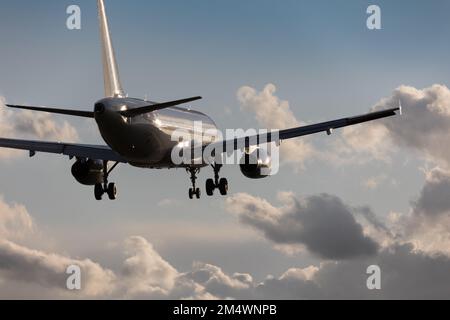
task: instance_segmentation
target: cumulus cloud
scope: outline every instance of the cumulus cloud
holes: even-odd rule
[[[132,299],[217,299],[217,297],[210,293],[200,284],[186,274],[180,272],[164,259],[145,238],[138,236],[133,236],[125,240],[125,254],[127,257],[124,261],[122,269],[116,272],[116,282],[114,292],[108,297]]]
[[[312,253],[322,258],[335,260],[348,259],[360,256],[377,254],[378,244],[364,233],[363,227],[356,221],[355,214],[362,209],[353,208],[345,204],[337,197],[325,194],[306,197],[297,197],[291,193],[280,193],[279,198],[282,205],[278,207],[272,205],[266,200],[246,194],[237,194],[227,199],[227,210],[237,215],[241,222],[254,228],[261,232],[270,240],[279,245],[296,247],[304,246]]]
[[[390,97],[382,99],[374,106],[372,110],[382,110],[396,106],[401,102],[403,109],[403,116],[387,118],[379,121],[344,129],[341,142],[337,150],[342,149],[345,154],[353,153],[370,155],[376,159],[388,160],[394,146],[412,149],[427,160],[445,167],[449,167],[450,161],[450,150],[444,147],[450,139],[450,91],[446,86],[437,84],[421,90],[408,86],[402,86],[396,89]]]
[[[266,200],[245,194],[239,194],[228,199],[228,207],[230,212],[237,214],[241,222],[259,230],[271,241],[288,245],[302,244],[311,252],[328,260],[317,266],[311,266],[305,269],[293,268],[278,278],[271,276],[261,283],[248,287],[252,298],[309,299],[439,299],[446,298],[450,292],[450,255],[448,254],[450,221],[448,214],[450,207],[441,195],[447,190],[450,177],[448,173],[439,169],[435,169],[427,175],[427,181],[417,201],[413,203],[410,216],[391,216],[388,224],[382,221],[368,207],[358,208],[350,207],[335,197],[328,195],[305,197],[298,197],[290,193],[283,193],[278,196],[282,206],[275,207]],[[369,265],[379,265],[382,271],[382,291],[368,291],[366,284],[367,277],[366,270]],[[401,234],[407,229],[411,234]],[[437,209],[433,205],[434,201],[438,203]],[[312,232],[316,236],[308,237]]]
[[[227,274],[219,266],[197,262],[193,264],[191,271],[182,273],[165,260],[148,241],[141,237],[130,237],[125,241],[124,250],[125,257],[121,269],[114,271],[89,259],[75,259],[64,255],[35,250],[19,245],[7,240],[0,240],[0,298],[53,298],[64,299],[68,298],[137,299],[349,299],[419,299],[446,299],[450,294],[450,258],[440,255],[428,255],[417,251],[410,245],[394,245],[370,256],[361,256],[348,260],[333,262],[324,262],[319,265],[302,268],[291,268],[279,277],[270,275],[262,282],[256,281],[250,274],[244,273]],[[82,273],[82,290],[74,292],[65,289],[67,265],[80,265]],[[367,276],[366,271],[368,266],[374,264],[380,266],[382,273],[381,277],[382,291],[369,291],[366,286]]]
[[[255,288],[255,297],[262,298],[276,297],[287,299],[446,299],[450,293],[450,275],[448,271],[450,267],[450,261],[448,257],[442,256],[431,256],[421,253],[415,252],[410,245],[401,245],[382,250],[377,256],[333,263],[324,263],[314,271],[312,278],[296,277],[296,272],[301,274],[305,271],[301,269],[291,271],[291,273],[278,278],[269,278]],[[369,265],[378,265],[381,270],[381,290],[371,291],[367,289],[366,283],[368,276],[365,271]]]
[[[241,273],[236,273],[230,276],[223,272],[222,268],[209,264],[196,262],[193,266],[193,270],[182,276],[193,281],[201,285],[205,291],[216,297],[224,299],[230,298],[239,299],[243,299],[248,298],[248,291],[253,287],[254,283],[253,277],[249,274]]]
[[[81,260],[73,259],[63,255],[31,249],[15,242],[30,239],[40,239],[34,221],[25,206],[18,204],[9,204],[0,196],[0,298],[19,298],[29,295],[32,291],[34,298],[47,297],[70,298],[69,291],[64,289],[66,284],[66,268],[71,265],[79,265],[83,270],[84,297],[93,297],[110,293],[115,276],[113,273],[88,259]]]
[[[124,263],[124,267],[122,271],[123,278],[126,284],[126,295],[130,297],[138,297],[142,296],[153,297],[167,297],[176,284],[179,275],[177,270],[167,262],[156,252],[151,244],[141,237],[130,237],[126,242],[126,251],[129,256]]]
[[[401,102],[403,109],[403,115],[343,128],[337,137],[326,150],[318,150],[305,138],[286,141],[281,145],[282,160],[295,165],[296,168],[302,168],[306,160],[312,157],[336,164],[355,163],[364,164],[372,160],[390,162],[393,151],[403,147],[416,151],[419,156],[438,165],[450,168],[450,152],[448,148],[442,148],[450,139],[450,90],[444,85],[436,84],[420,90],[409,86],[400,86],[388,97],[382,99],[372,107],[372,111],[382,110],[398,106]],[[290,107],[289,102],[281,99],[276,95],[276,86],[268,83],[261,92],[251,87],[244,86],[239,89],[237,95],[242,110],[253,113],[259,125],[269,129],[280,129],[298,126],[305,124],[296,118]]]
[[[0,280],[0,297],[5,298],[12,297],[7,293],[16,291],[17,298],[39,298],[43,297],[62,298],[85,298],[154,299],[214,299],[214,296],[206,292],[204,288],[180,273],[161,257],[146,240],[140,237],[131,237],[126,240],[127,257],[123,263],[123,269],[115,272],[96,263],[89,259],[75,259],[64,255],[35,250],[19,245],[7,240],[0,240]],[[66,289],[67,267],[75,264],[81,268],[82,291],[70,291]],[[22,288],[22,291],[17,292],[17,288]]]
[[[16,244],[7,240],[0,240],[0,276],[4,281],[0,286],[0,290],[3,296],[6,292],[1,288],[8,285],[7,281],[12,281],[29,282],[34,285],[56,289],[62,297],[69,297],[69,291],[65,289],[67,276],[65,272],[68,266],[73,265],[78,265],[83,271],[83,284],[84,288],[83,292],[85,296],[90,297],[105,295],[109,294],[113,288],[113,284],[115,277],[112,271],[102,268],[99,264],[95,263],[88,259],[82,260],[72,259],[62,255],[34,250]]]
[[[414,204],[414,214],[428,217],[430,218],[438,216],[447,215],[450,213],[450,172],[441,169],[437,167],[426,173],[426,182],[421,191],[419,199]]]
[[[33,235],[37,231],[33,220],[25,206],[18,204],[9,204],[0,197],[0,298],[147,298],[183,298],[187,299],[204,298],[215,298],[210,295],[199,285],[181,274],[158,254],[150,243],[141,237],[129,237],[123,246],[125,257],[121,270],[112,271],[89,259],[80,259],[72,258],[67,255],[29,248],[16,242]],[[82,291],[70,291],[66,289],[67,276],[66,271],[71,264],[80,267],[82,274]]]
[[[376,122],[369,122],[364,124],[353,126],[343,128],[338,139],[333,142],[329,150],[324,150],[318,153],[319,158],[334,164],[340,165],[345,164],[365,164],[373,160],[380,161],[387,163],[391,162],[391,155],[393,148],[393,143],[388,129],[380,122],[385,120],[379,120]]]
[[[279,277],[269,276],[262,282],[255,281],[251,275],[237,273],[230,275],[224,272],[220,267],[208,264],[195,263],[191,272],[179,273],[158,255],[143,238],[135,237],[128,240],[135,251],[130,258],[137,261],[145,256],[144,260],[140,260],[140,267],[133,263],[133,273],[115,273],[89,260],[75,260],[58,255],[53,255],[21,247],[8,242],[0,241],[0,276],[8,280],[0,284],[0,296],[8,297],[8,292],[3,289],[14,279],[16,287],[25,286],[28,290],[22,293],[22,297],[29,297],[29,287],[37,284],[41,286],[40,294],[33,297],[73,298],[74,296],[60,288],[65,284],[64,266],[69,263],[75,263],[82,266],[83,274],[88,277],[84,282],[86,287],[75,297],[86,298],[197,299],[371,299],[446,299],[450,294],[450,261],[448,257],[436,255],[432,256],[417,252],[409,245],[396,246],[380,251],[377,255],[344,261],[323,263],[318,266],[312,266],[305,268],[291,268]],[[367,267],[374,264],[380,266],[382,291],[367,290]],[[135,282],[129,282],[129,277],[134,278]],[[138,279],[146,284],[140,286]]]
[[[450,189],[450,171],[436,167],[426,172],[426,181],[417,199],[412,203],[412,207],[409,213],[405,215],[399,215],[397,223],[402,226],[400,230],[404,235],[405,239],[414,244],[416,248],[425,251],[432,253],[442,253],[450,256],[450,203],[449,199]]]
[[[32,218],[28,212],[25,206],[18,204],[10,204],[4,201],[3,197],[0,195],[0,238],[4,238],[13,239],[22,238],[28,234],[32,233],[34,230],[34,223]]]
[[[237,97],[242,110],[254,113],[258,124],[265,129],[284,129],[296,127],[302,124],[295,116],[290,107],[288,101],[281,100],[276,94],[276,86],[272,84],[267,84],[262,91],[258,92],[255,88],[244,86],[239,89],[237,93]],[[282,161],[292,164],[298,169],[302,169],[306,160],[314,154],[314,147],[304,138],[285,141],[281,144]]]
[[[78,141],[78,134],[75,128],[66,121],[55,121],[51,115],[46,113],[33,112],[29,111],[15,111],[7,109],[4,104],[4,99],[0,97],[0,137],[13,138],[25,138],[55,141],[74,142]],[[18,155],[18,151],[6,149],[0,149],[0,158],[8,158]]]

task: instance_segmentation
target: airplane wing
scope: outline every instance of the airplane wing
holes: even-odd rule
[[[244,137],[240,137],[230,140],[216,142],[211,145],[202,147],[203,149],[207,148],[211,150],[218,149],[224,152],[229,152],[262,144],[281,141],[285,140],[314,134],[322,132],[326,132],[330,135],[333,131],[333,130],[379,119],[394,116],[399,112],[401,115],[401,107],[374,112],[363,115],[335,120],[306,126],[283,130],[268,131],[268,133],[263,135],[257,135]]]
[[[48,153],[65,155],[70,157],[85,158],[125,163],[128,162],[118,154],[106,146],[93,145],[73,144],[54,142],[49,142],[26,140],[21,140],[0,138],[0,147],[13,149],[26,150],[30,152],[30,156],[34,156],[36,152]]]

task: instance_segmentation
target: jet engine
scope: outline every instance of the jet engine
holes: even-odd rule
[[[246,153],[242,158],[240,162],[240,169],[243,175],[251,179],[258,179],[265,178],[270,176],[272,162],[270,157],[266,151],[260,148],[250,153]]]
[[[103,171],[103,161],[99,160],[83,159],[78,159],[73,165],[71,171],[73,176],[80,184],[89,186],[98,184],[103,183],[104,174]]]

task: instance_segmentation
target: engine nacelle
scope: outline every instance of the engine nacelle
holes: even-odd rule
[[[89,186],[98,184],[103,182],[104,175],[103,170],[103,161],[99,160],[83,159],[78,159],[74,164],[71,170],[72,174],[77,181],[81,184],[85,185],[89,185]]]
[[[251,179],[258,179],[265,178],[270,176],[272,162],[270,157],[264,149],[258,149],[253,152],[249,154],[246,153],[242,158],[240,162],[240,169],[243,175]]]

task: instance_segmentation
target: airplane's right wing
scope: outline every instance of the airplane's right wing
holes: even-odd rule
[[[321,132],[326,132],[330,134],[332,133],[332,130],[367,122],[384,118],[388,117],[395,116],[397,111],[401,114],[401,107],[374,112],[363,115],[352,117],[321,123],[306,126],[302,127],[284,130],[280,130],[280,140],[284,140],[313,134]]]
[[[30,151],[30,155],[32,156],[37,152],[39,152],[65,155],[71,157],[82,158],[127,163],[125,159],[108,147],[106,146],[92,145],[74,144],[55,142],[50,142],[26,140],[8,139],[0,138],[0,147],[14,149],[25,150]]]
[[[234,139],[216,142],[211,145],[202,147],[203,149],[207,148],[210,150],[219,150],[224,153],[251,147],[267,143],[278,142],[285,140],[314,134],[324,132],[331,134],[333,130],[379,119],[394,116],[399,112],[401,115],[401,107],[374,112],[359,116],[344,118],[336,120],[315,124],[290,129],[269,131],[268,133],[263,135],[256,135],[244,137],[238,137]]]

